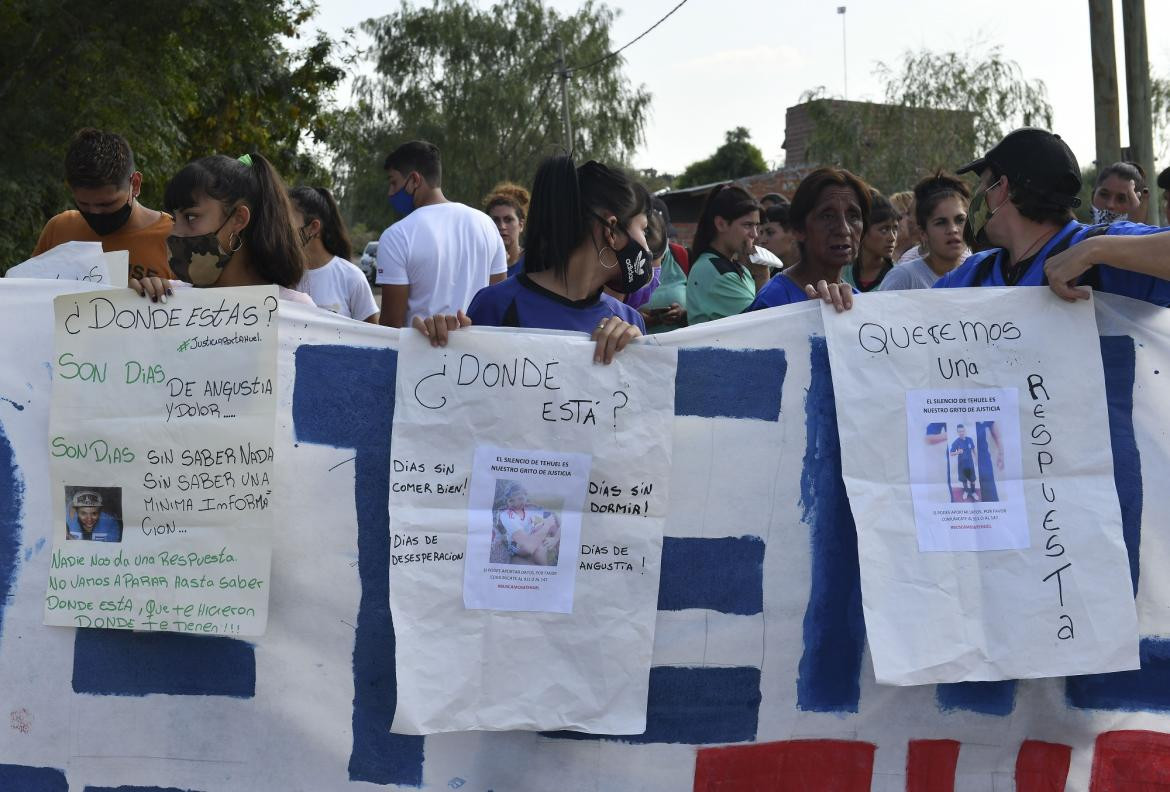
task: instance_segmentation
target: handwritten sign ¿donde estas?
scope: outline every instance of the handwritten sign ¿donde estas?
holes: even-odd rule
[[[54,301],[56,329],[50,440],[54,546],[45,602],[45,623],[52,625],[213,634],[262,635],[267,621],[273,504],[273,443],[275,427],[276,288],[249,287],[236,289],[182,290],[166,303],[152,303],[128,291],[106,291],[63,296]]]

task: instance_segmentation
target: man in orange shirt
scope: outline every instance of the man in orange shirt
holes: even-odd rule
[[[105,251],[127,250],[129,254],[129,277],[141,279],[148,276],[174,278],[168,263],[169,254],[166,242],[174,222],[169,215],[146,207],[136,201],[141,189],[142,174],[136,171],[132,151],[123,136],[85,127],[76,133],[65,156],[66,179],[77,209],[64,211],[50,219],[43,229],[33,252],[34,257],[67,241],[100,241]]]

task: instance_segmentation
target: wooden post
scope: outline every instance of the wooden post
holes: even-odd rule
[[[1113,7],[1112,0],[1088,0],[1094,99],[1094,107],[1096,142],[1096,162],[1098,170],[1120,159],[1120,132],[1116,56],[1114,44]]]
[[[1123,31],[1125,47],[1125,67],[1127,90],[1128,127],[1132,160],[1140,164],[1146,175],[1146,186],[1150,188],[1147,217],[1132,218],[1137,221],[1157,224],[1159,199],[1158,191],[1153,183],[1157,176],[1154,167],[1151,92],[1145,8],[1144,0],[1122,0]]]

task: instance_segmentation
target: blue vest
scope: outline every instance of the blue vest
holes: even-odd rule
[[[1016,282],[1016,286],[1046,286],[1048,282],[1044,269],[1045,262],[1050,255],[1055,255],[1092,236],[1142,235],[1168,231],[1162,228],[1129,222],[1121,222],[1106,226],[1088,226],[1074,220],[1069,222],[1043,246]],[[1170,306],[1170,282],[1152,276],[1098,264],[1083,274],[1077,283],[1102,291],[1142,300],[1165,307]],[[944,276],[935,284],[935,288],[948,288],[982,286],[1006,286],[1003,276],[1004,250],[997,248],[974,254],[955,270]]]

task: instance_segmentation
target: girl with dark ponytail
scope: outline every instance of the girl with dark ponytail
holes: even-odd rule
[[[234,159],[220,154],[202,158],[185,165],[168,183],[164,194],[164,209],[174,217],[174,225],[168,241],[169,263],[178,279],[198,287],[278,284],[281,298],[312,305],[310,297],[294,290],[304,271],[304,252],[292,224],[287,189],[272,165],[258,153]],[[172,292],[168,283],[156,277],[130,280],[130,287],[156,301]]]
[[[578,168],[569,156],[545,159],[535,177],[527,223],[524,271],[502,282],[488,286],[477,293],[466,314],[415,317],[414,326],[430,338],[433,346],[445,345],[449,331],[470,324],[586,331],[596,342],[595,361],[610,363],[616,353],[645,331],[643,320],[636,310],[603,292],[604,286],[622,294],[634,293],[652,278],[652,259],[645,236],[650,199],[645,189],[620,172],[592,160]]]
[[[309,295],[318,306],[343,316],[378,324],[379,312],[369,284],[361,270],[349,260],[352,254],[351,243],[336,202],[329,190],[322,187],[301,186],[290,190],[292,221],[304,246],[306,270],[296,289]]]

